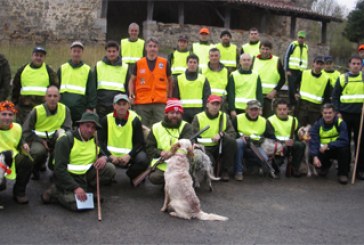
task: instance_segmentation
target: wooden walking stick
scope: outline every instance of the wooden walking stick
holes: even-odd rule
[[[355,181],[356,169],[359,158],[360,145],[361,141],[362,132],[363,128],[364,110],[364,102],[363,104],[361,114],[360,125],[359,129],[359,133],[357,141],[357,145],[356,149],[355,160],[354,167],[352,175],[352,179],[351,183],[354,184]]]
[[[97,201],[98,217],[98,221],[102,221],[102,214],[101,203],[100,188],[99,173],[99,169],[96,168],[96,189]],[[95,146],[96,158],[97,160],[98,152],[98,144],[97,131],[94,136],[95,142]]]

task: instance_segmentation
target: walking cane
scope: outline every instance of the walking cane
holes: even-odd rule
[[[359,129],[359,133],[357,141],[357,145],[356,149],[355,160],[351,183],[354,184],[355,181],[356,169],[359,158],[359,154],[361,139],[363,127],[364,111],[364,102],[363,104],[361,114],[360,125]]]
[[[101,205],[100,188],[99,173],[99,169],[96,169],[96,189],[97,201],[98,217],[98,221],[102,221],[102,214]],[[95,140],[95,145],[96,157],[97,159],[98,153],[98,144],[97,131],[94,136]]]

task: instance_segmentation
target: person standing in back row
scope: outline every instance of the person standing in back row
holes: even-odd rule
[[[125,38],[121,40],[120,47],[120,54],[122,58],[122,62],[128,64],[132,66],[142,57],[145,56],[144,48],[145,42],[143,39],[139,38],[139,25],[136,23],[131,23],[129,26],[128,30],[129,38]]]

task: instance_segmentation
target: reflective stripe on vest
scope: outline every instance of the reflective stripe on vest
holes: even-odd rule
[[[261,116],[258,116],[258,120],[254,121],[248,119],[246,113],[241,114],[237,115],[237,131],[241,134],[249,137],[253,139],[254,140],[259,140],[262,136],[264,133],[266,129],[266,119]]]
[[[323,100],[324,92],[329,80],[327,76],[325,74],[321,73],[320,77],[316,77],[312,75],[312,71],[310,70],[306,70],[302,72],[301,86],[300,91],[301,99],[304,100],[308,101],[315,104],[321,104]]]
[[[261,80],[262,86],[262,90],[263,94],[267,94],[271,92],[276,86],[278,83],[280,79],[280,75],[278,71],[278,64],[279,58],[273,55],[271,59],[259,59],[257,56],[254,60],[253,67],[253,71],[259,74]]]
[[[203,105],[202,96],[203,98],[203,89],[204,83],[206,79],[204,75],[200,74],[199,73],[196,79],[196,80],[191,81],[187,79],[185,73],[183,73],[177,77],[178,86],[179,90],[180,98],[182,104],[184,108],[201,108]]]
[[[199,43],[193,43],[193,53],[197,55],[199,58],[199,67],[201,70],[206,68],[209,61],[209,50],[215,46],[212,44],[207,44],[209,45]]]
[[[324,129],[321,124],[319,131],[320,140],[320,144],[328,144],[334,141],[336,141],[340,134],[337,128],[338,127],[339,127],[342,122],[342,119],[339,118],[337,122],[335,122],[329,130],[324,130]],[[337,127],[335,125],[335,123],[337,123]]]
[[[345,86],[345,74],[340,75],[340,84],[343,89],[340,98],[340,102],[343,103],[364,103],[364,82],[362,76],[363,76],[361,71],[357,76],[354,77],[348,76],[348,82]]]
[[[216,45],[216,48],[219,49],[220,53],[220,62],[226,66],[227,67],[236,67],[236,66],[237,46],[235,44],[231,44],[227,47],[224,46],[220,43]]]
[[[259,48],[260,44],[260,40],[258,43],[254,44],[247,43],[242,45],[242,46],[244,53],[250,54],[253,58],[253,56],[257,56],[260,52]]]
[[[206,112],[202,112],[198,114],[197,113],[197,118],[199,125],[199,130],[200,130],[208,125],[211,127],[200,135],[201,138],[197,138],[198,142],[205,146],[213,146],[218,144],[218,142],[213,142],[212,139],[215,136],[219,133],[220,123],[220,117],[223,117],[222,122],[222,127],[221,131],[225,131],[227,126],[227,119],[226,114],[220,111],[218,117],[211,119],[207,117]]]
[[[293,51],[289,58],[289,69],[295,70],[299,70],[303,71],[303,70],[307,69],[308,63],[308,46],[305,44],[303,44],[302,51],[302,53],[298,41],[295,41],[291,43],[294,47]]]
[[[181,52],[177,50],[176,49],[173,53],[173,57],[171,67],[172,74],[177,75],[175,74],[180,74],[184,73],[187,67],[187,58],[190,53],[189,51],[185,52]]]
[[[49,77],[45,63],[43,63],[41,67],[37,68],[32,68],[29,64],[25,66],[25,67],[20,77],[21,81],[21,87],[20,94],[23,95],[27,96],[31,95],[38,96],[44,96],[46,93],[47,88],[49,85],[49,81],[50,83]]]
[[[47,138],[47,134],[48,132],[48,137],[51,137],[57,130],[61,128],[64,123],[66,119],[66,107],[65,105],[61,103],[57,103],[57,112],[54,114],[47,115],[47,112],[44,104],[39,105],[35,107],[34,108],[34,109],[36,113],[36,121],[34,127],[34,133],[38,136],[42,138]]]
[[[238,70],[231,73],[234,79],[235,89],[235,108],[242,110],[245,110],[248,101],[256,99],[256,95],[258,78],[258,74],[254,72],[250,74],[241,74]]]
[[[87,141],[81,141],[74,137],[74,143],[70,153],[69,160],[70,163],[67,165],[67,169],[70,173],[78,175],[82,175],[86,173],[91,167],[92,165],[96,160],[97,155],[95,151],[96,146],[95,144],[95,140],[91,139]]]
[[[127,38],[121,40],[121,52],[122,62],[128,64],[133,64],[137,62],[142,56],[143,58],[143,53],[145,41],[141,39],[138,38],[138,40],[133,42],[129,41],[129,39]]]
[[[70,163],[70,164],[67,165],[67,170],[70,172],[87,172],[91,167],[93,163],[91,163],[83,165],[79,165]]]
[[[86,94],[86,88],[89,75],[90,71],[90,66],[83,64],[82,66],[78,67],[73,67],[68,63],[66,63],[61,66],[61,79],[60,93],[64,93],[66,92],[75,94],[84,95]]]
[[[289,115],[287,120],[282,120],[275,115],[272,115],[267,119],[271,124],[274,130],[274,134],[278,140],[285,141],[290,139],[291,130],[293,121],[293,117]],[[297,130],[298,126],[298,123],[297,118],[294,118],[296,122],[295,123],[295,129],[293,130]]]
[[[208,67],[202,70],[202,74],[206,77],[210,85],[211,89],[211,93],[215,95],[222,96],[226,95],[227,93],[226,89],[228,81],[228,72],[227,68],[224,67],[224,68],[218,71],[212,70]]]
[[[6,151],[7,150],[11,150],[13,159],[12,158],[11,173],[5,176],[7,179],[11,179],[12,180],[16,179],[16,169],[15,158],[18,154],[18,147],[20,143],[22,135],[22,128],[20,124],[16,123],[12,123],[12,125],[10,129],[6,130],[0,130],[0,152]]]
[[[102,61],[98,61],[96,66],[97,68],[97,89],[99,90],[101,89],[118,91],[123,92],[125,92],[125,88],[124,86],[127,74],[128,69],[128,65],[125,63],[122,64],[122,66],[118,66],[108,65]]]

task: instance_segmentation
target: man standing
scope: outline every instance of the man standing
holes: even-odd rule
[[[241,51],[240,54],[246,53],[253,57],[259,54],[260,40],[259,31],[257,30],[258,29],[254,27],[249,30],[249,42],[242,45]]]
[[[134,103],[137,114],[141,116],[143,124],[150,128],[155,123],[163,119],[165,113],[163,113],[166,101],[172,92],[172,80],[170,67],[166,59],[158,56],[159,46],[159,42],[153,38],[149,38],[146,43],[146,56],[137,61],[129,81],[129,96],[132,104]]]
[[[358,54],[359,56],[362,60],[362,70],[364,66],[364,44],[360,44],[362,45],[359,45],[358,50]]]
[[[70,51],[71,59],[60,67],[57,73],[60,84],[61,102],[67,106],[70,109],[73,123],[74,123],[80,119],[82,115],[86,110],[90,111],[94,111],[96,104],[96,86],[90,66],[82,62],[82,57],[84,49],[84,45],[79,41],[74,41],[70,47]]]
[[[0,55],[0,101],[3,101],[7,99],[9,95],[10,90],[11,72],[9,64],[7,59],[1,54]]]
[[[190,124],[182,120],[183,110],[181,102],[178,99],[172,98],[167,101],[164,113],[164,118],[161,122],[155,123],[152,127],[152,129],[147,138],[146,150],[148,155],[149,159],[152,159],[151,165],[153,166],[161,156],[165,161],[171,156],[170,147],[174,144],[180,139],[186,139],[190,138],[193,134],[193,130]],[[150,182],[154,184],[164,184],[164,173],[168,165],[165,162],[158,165],[155,171],[150,173],[149,178]]]
[[[236,147],[235,138],[235,131],[231,122],[227,114],[220,111],[222,100],[220,96],[210,95],[205,110],[195,116],[192,122],[192,127],[196,133],[208,125],[211,127],[201,134],[200,138],[197,138],[197,142],[205,146],[205,149],[211,160],[214,164],[216,173],[221,176],[222,181],[229,181],[229,174],[232,173],[232,169]]]
[[[242,54],[240,57],[240,61],[241,67],[237,70],[232,73],[229,78],[227,90],[228,106],[230,112],[230,116],[234,119],[236,115],[244,112],[246,108],[247,104],[250,100],[258,100],[261,104],[263,101],[262,88],[261,81],[259,75],[251,70],[252,60],[251,56],[248,54]]]
[[[47,88],[47,91],[45,97],[45,103],[34,107],[27,117],[24,123],[23,128],[24,139],[31,147],[30,154],[34,160],[33,173],[33,180],[39,180],[40,175],[39,170],[45,170],[45,161],[50,153],[49,166],[52,166],[53,151],[58,135],[57,131],[60,129],[67,131],[72,129],[72,122],[70,110],[63,103],[59,103],[60,97],[59,91],[57,87],[52,85]]]
[[[168,61],[171,67],[171,71],[174,78],[176,81],[177,76],[184,73],[187,67],[187,61],[186,63],[187,58],[191,53],[188,49],[188,39],[187,35],[180,35],[178,41],[177,45],[177,49],[172,52],[168,57]]]
[[[124,94],[117,94],[113,100],[114,112],[109,114],[101,120],[101,124],[102,128],[99,132],[99,138],[100,146],[103,151],[108,157],[108,161],[109,161],[116,166],[127,168],[126,173],[131,180],[147,169],[149,162],[145,150],[145,143],[141,121],[136,113],[130,110],[130,106],[128,96]]]
[[[99,154],[99,149],[94,138],[97,129],[101,128],[99,123],[97,114],[90,112],[86,112],[82,115],[81,120],[77,121],[78,127],[76,130],[67,133],[57,141],[55,149],[55,185],[53,185],[42,194],[41,198],[44,204],[54,203],[58,203],[70,210],[77,211],[76,198],[82,202],[87,200],[87,192],[94,192],[96,187],[96,172],[99,171],[100,180],[101,184],[111,184],[116,173],[114,165],[107,162],[107,157]]]
[[[330,80],[331,86],[334,88],[338,78],[339,78],[340,74],[340,72],[334,69],[334,65],[332,56],[326,56],[324,59],[325,64],[324,65],[324,70],[322,71]]]
[[[322,56],[318,56],[314,58],[313,70],[306,70],[302,72],[302,77],[298,81],[298,85],[300,85],[300,89],[296,91],[295,97],[300,98],[300,102],[296,113],[300,122],[304,127],[308,124],[313,124],[321,115],[321,105],[330,101],[332,90],[329,78],[324,74],[322,72],[324,61]]]
[[[216,45],[216,47],[220,52],[220,60],[223,65],[228,69],[229,73],[230,73],[235,70],[236,70],[237,63],[239,62],[239,56],[237,52],[237,46],[234,44],[230,43],[232,37],[231,33],[227,30],[225,30],[221,32],[220,37],[221,41],[220,43]]]
[[[194,54],[192,54],[187,57],[187,70],[182,74],[177,77],[177,82],[174,87],[173,92],[173,97],[177,98],[181,100],[184,111],[183,118],[186,122],[191,123],[193,118],[197,113],[201,112],[206,104],[208,96],[211,94],[210,86],[208,81],[204,75],[198,73],[198,57]]]
[[[341,119],[336,116],[336,113],[332,104],[324,104],[322,110],[322,116],[313,126],[310,131],[311,138],[309,142],[310,154],[313,158],[313,162],[314,166],[320,169],[319,175],[325,177],[328,173],[332,163],[331,159],[338,159],[338,181],[342,184],[347,184],[348,180],[349,166],[350,162],[349,145],[348,133],[346,123]]]
[[[295,96],[296,88],[298,88],[299,80],[301,78],[303,70],[307,69],[308,65],[308,47],[305,42],[306,34],[304,31],[298,31],[298,40],[292,42],[287,49],[284,59],[284,67],[288,78],[289,92],[289,99],[292,106],[296,106],[296,100]]]
[[[27,153],[29,153],[29,146],[23,141],[22,136],[22,130],[21,126],[17,123],[13,123],[14,115],[17,112],[13,103],[8,101],[0,102],[0,152],[10,150],[12,151],[13,162],[12,163],[11,170],[6,177],[7,179],[16,180],[13,189],[13,196],[15,201],[20,204],[28,204],[28,199],[26,195],[26,187],[29,181],[31,173],[32,167],[32,163],[30,159],[21,153],[23,150]],[[6,180],[4,179],[0,186],[0,190],[6,189]]]
[[[209,43],[210,35],[209,29],[205,27],[204,27],[200,29],[199,34],[199,42],[197,42],[193,43],[192,48],[192,52],[198,56],[199,58],[199,69],[201,70],[207,67],[208,59],[209,55],[209,51],[212,47],[213,49],[213,45]]]
[[[102,118],[109,113],[113,111],[113,99],[116,94],[120,93],[126,93],[127,88],[126,83],[128,80],[128,64],[122,62],[121,58],[119,55],[119,45],[114,41],[108,41],[105,46],[106,56],[102,60],[97,62],[95,69],[95,75],[97,83],[97,104],[96,111],[100,118]]]
[[[47,87],[50,85],[58,85],[57,77],[55,72],[46,64],[44,62],[47,52],[43,47],[38,46],[33,49],[33,51],[30,64],[27,64],[18,69],[15,75],[13,82],[12,100],[17,107],[19,111],[16,119],[18,123],[22,124],[30,111],[36,106],[44,102],[44,97],[46,93]]]
[[[348,130],[348,134],[349,142],[351,141],[351,134],[354,133],[355,150],[357,147],[359,134],[360,122],[364,100],[364,82],[363,75],[361,71],[361,58],[356,55],[350,58],[349,63],[349,72],[341,75],[336,83],[332,96],[332,100],[336,110],[340,113],[342,118],[345,122],[347,126]],[[355,154],[359,154],[358,163],[356,171],[358,180],[359,179],[364,181],[364,129],[362,132],[359,152]]]
[[[145,55],[144,52],[144,46],[145,42],[144,40],[139,38],[139,25],[135,23],[131,23],[129,26],[128,30],[129,38],[125,38],[121,40],[121,42],[120,46],[121,50],[120,54],[122,58],[122,62],[130,65],[135,64],[137,60],[138,60]]]
[[[257,73],[258,73],[262,81],[262,92],[264,97],[263,112],[263,116],[266,117],[270,116],[274,113],[272,107],[272,100],[276,97],[277,93],[283,86],[285,82],[285,74],[284,69],[279,57],[272,55],[272,50],[273,46],[270,41],[264,41],[260,43],[260,54],[255,57],[253,62],[253,66],[252,70]]]

